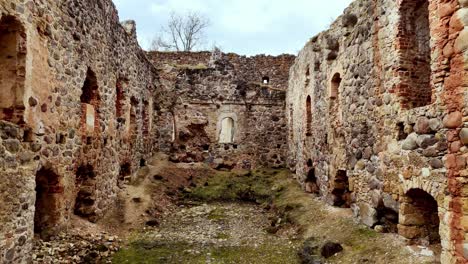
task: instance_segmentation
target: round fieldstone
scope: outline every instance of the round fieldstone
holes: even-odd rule
[[[459,136],[461,141],[464,145],[468,145],[468,128],[464,128],[462,129],[461,130]]]
[[[426,134],[430,133],[431,130],[429,124],[429,119],[425,117],[419,117],[416,122],[416,123],[414,127],[414,131],[419,134]]]
[[[430,166],[434,169],[439,169],[444,167],[443,163],[440,159],[434,158],[429,161]]]
[[[444,118],[443,123],[446,128],[457,128],[463,123],[462,118],[463,120],[463,116],[461,112],[457,111],[456,111],[449,114]]]

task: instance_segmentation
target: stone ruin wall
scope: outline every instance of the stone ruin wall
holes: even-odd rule
[[[26,1],[2,0],[0,4],[0,126],[0,197],[0,263],[20,263],[29,262],[34,231],[46,235],[66,225],[68,220],[76,214],[95,222],[115,200],[120,184],[150,156],[158,145],[156,139],[152,135],[156,134],[156,127],[152,124],[155,92],[159,84],[157,72],[137,43],[134,24],[130,22],[120,26],[116,9],[110,0]]]
[[[468,186],[467,181],[468,105],[467,93],[468,83],[468,2],[464,0],[437,1],[381,0],[359,0],[352,3],[328,30],[311,39],[299,54],[291,70],[287,100],[287,111],[289,134],[289,167],[296,171],[297,177],[307,191],[316,193],[330,204],[352,208],[355,215],[361,222],[371,227],[378,226],[389,232],[397,232],[411,243],[427,245],[440,242],[442,247],[442,263],[464,263],[468,257]]]
[[[160,123],[162,142],[172,141],[173,143],[160,147],[170,153],[172,160],[178,162],[206,162],[216,168],[243,168],[248,169],[262,166],[277,167],[285,167],[287,144],[286,137],[287,133],[284,106],[288,75],[288,70],[295,57],[287,54],[276,57],[262,55],[251,57],[228,54],[205,52],[186,53],[164,52],[150,52],[150,56],[158,68],[162,69],[161,78],[167,93],[162,97],[175,100],[166,102],[162,108]],[[222,140],[223,128],[223,121],[230,120],[233,124],[233,137],[231,141]],[[268,84],[262,83],[266,76]]]

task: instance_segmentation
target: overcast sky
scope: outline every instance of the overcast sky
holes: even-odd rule
[[[120,20],[126,20],[131,19],[136,21],[137,25],[138,38],[141,46],[146,49],[154,36],[160,31],[172,11],[180,12],[193,11],[198,12],[209,18],[211,24],[206,33],[207,42],[202,49],[209,49],[215,44],[221,48],[223,52],[233,52],[244,55],[266,54],[277,55],[284,53],[296,54],[312,36],[327,28],[336,17],[340,15],[343,11],[353,0],[207,0],[113,0],[119,11]]]

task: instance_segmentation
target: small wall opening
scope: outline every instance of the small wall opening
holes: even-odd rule
[[[342,80],[340,75],[339,73],[335,73],[332,78],[331,80],[330,93],[330,98],[332,99],[336,99],[338,98],[339,90],[341,83]]]
[[[308,169],[307,177],[305,182],[306,192],[315,194],[319,194],[319,187],[317,181],[317,179],[315,173],[315,168],[311,165],[310,166],[308,161],[308,163],[309,171]],[[311,163],[313,162],[309,159],[310,163]]]
[[[82,88],[82,95],[81,93],[80,99],[81,103],[90,104],[96,107],[99,103],[99,100],[98,87],[96,74],[89,68],[88,67],[86,78]]]
[[[409,239],[411,244],[414,244],[426,246],[436,244],[440,244],[439,226],[438,205],[436,200],[428,193],[421,189],[412,189],[407,192],[403,203],[401,204],[399,226],[398,230],[399,234],[408,239]]]
[[[42,168],[36,173],[36,198],[35,205],[34,226],[34,230],[37,234],[47,230],[57,225],[60,221],[61,215],[60,211],[64,190],[63,186],[61,182],[61,177],[56,174],[52,169]]]
[[[429,0],[405,0],[401,2],[400,11],[400,19],[396,41],[400,56],[397,71],[400,81],[397,89],[401,104],[403,108],[412,108],[419,107],[430,104],[432,99],[431,74],[430,22],[429,19]]]
[[[77,194],[75,202],[74,210],[74,214],[87,219],[92,222],[95,222],[96,220],[95,206],[96,176],[94,169],[91,165],[83,165],[77,168],[75,185],[77,189]]]
[[[351,204],[351,194],[349,190],[349,181],[346,170],[338,170],[335,177],[333,184],[332,195],[333,200],[332,201],[333,205],[338,207],[349,208]]]
[[[126,184],[130,181],[132,171],[131,168],[131,164],[127,162],[127,163],[122,164],[120,167],[118,182],[118,186],[121,187]]]
[[[376,208],[377,212],[377,217],[378,221],[377,225],[381,225],[383,229],[383,232],[390,233],[397,233],[397,227],[399,219],[399,215],[397,211],[396,211],[391,208],[385,207],[383,203]]]
[[[306,100],[306,136],[312,136],[312,109],[311,98],[309,95]]]
[[[294,115],[293,104],[290,104],[289,111],[290,122],[289,123],[289,136],[291,141],[291,143],[294,137]]]
[[[117,80],[116,87],[116,100],[115,104],[116,108],[116,117],[118,122],[121,122],[124,115],[123,109],[125,102],[125,88],[127,81],[126,79],[120,78]]]
[[[148,136],[149,135],[150,127],[149,108],[149,104],[147,101],[143,101],[143,103],[142,108],[143,106],[142,113],[142,122],[143,120],[142,132],[144,136]]]
[[[266,85],[268,85],[270,82],[270,78],[266,76],[265,75],[262,79],[262,83]]]
[[[15,18],[11,16],[3,16],[0,21],[0,119],[17,124],[24,124],[23,118],[25,107],[23,101],[24,91],[26,54],[27,50],[26,43],[26,36],[24,28],[20,22]]]
[[[94,72],[89,68],[88,68],[85,81],[82,88],[82,93],[80,97],[80,100],[82,104],[82,110],[85,127],[86,133],[91,134],[98,130],[99,126],[98,114],[98,110],[100,101],[100,97],[98,91],[98,85],[96,76]]]
[[[175,142],[177,136],[177,132],[176,119],[174,115],[175,114],[171,114],[171,129],[172,127],[171,134],[171,141],[174,142]]]
[[[233,143],[234,141],[234,121],[233,119],[228,117],[229,118],[224,118],[221,123],[221,129],[219,139],[219,143]]]
[[[131,98],[130,114],[130,118],[128,126],[128,134],[130,138],[132,141],[136,141],[136,140],[138,136],[137,121],[138,107],[139,103],[137,99],[134,97]]]

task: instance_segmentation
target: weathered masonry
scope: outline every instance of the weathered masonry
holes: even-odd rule
[[[307,191],[318,194],[331,204],[342,207],[350,207],[363,224],[392,232],[397,232],[411,244],[428,245],[440,245],[442,249],[441,263],[466,263],[468,256],[468,185],[467,177],[468,131],[468,0],[357,0],[324,32],[311,39],[300,53],[291,70],[287,96],[289,139],[289,165]]]
[[[118,189],[117,182],[120,176],[139,169],[140,160],[151,156],[157,143],[150,135],[156,134],[156,127],[152,125],[154,119],[153,102],[159,82],[157,72],[137,43],[133,23],[120,24],[115,8],[111,1],[24,1],[2,0],[0,4],[0,223],[0,263],[22,263],[29,262],[34,233],[46,237],[66,226],[71,218],[80,217],[96,222],[114,202]]]
[[[118,192],[130,181],[133,174],[157,151],[168,152],[176,162],[206,162],[218,168],[253,168],[259,166],[284,167],[287,153],[285,106],[285,99],[289,69],[295,57],[288,55],[276,57],[268,56],[244,57],[233,54],[207,53],[182,54],[172,53],[148,54],[138,46],[134,21],[119,23],[116,9],[110,0],[60,1],[28,1],[3,0],[0,4],[0,194],[0,263],[30,263],[33,236],[47,238],[66,228],[71,220],[81,218],[93,222],[99,221],[109,209],[115,206]],[[178,56],[189,61],[193,60],[196,67],[179,66],[176,60]]]
[[[218,52],[199,52],[191,53],[169,52],[150,52],[149,57],[162,71],[160,75],[165,88],[165,103],[160,105],[161,142],[169,144],[160,148],[170,153],[172,160],[178,162],[205,162],[216,168],[229,169],[236,168],[251,169],[259,166],[276,167],[284,167],[286,163],[287,141],[287,132],[285,114],[285,100],[289,69],[295,57],[291,55],[283,55],[276,57],[263,55],[248,57]]]

